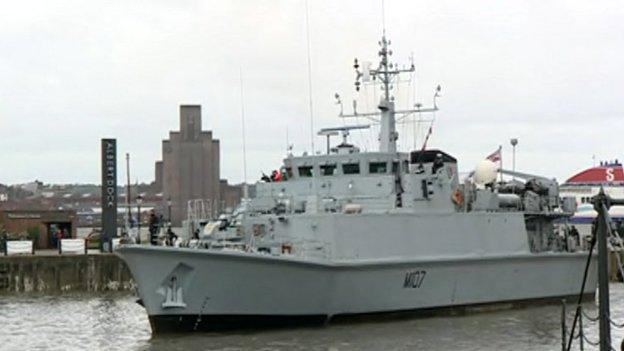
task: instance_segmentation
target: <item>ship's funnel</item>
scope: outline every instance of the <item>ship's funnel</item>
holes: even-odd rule
[[[475,184],[480,185],[484,185],[492,183],[496,180],[497,176],[497,167],[495,163],[489,160],[484,160],[479,163],[475,169],[474,175],[473,177]]]

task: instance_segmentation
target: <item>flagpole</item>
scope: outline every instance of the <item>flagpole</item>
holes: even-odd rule
[[[503,168],[503,164],[502,149],[502,145],[499,145],[500,163],[500,182],[503,182],[503,171],[502,173]]]

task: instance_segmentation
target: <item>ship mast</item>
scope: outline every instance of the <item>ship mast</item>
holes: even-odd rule
[[[352,114],[343,114],[341,105],[341,111],[339,116],[344,118],[355,117],[366,117],[376,122],[380,123],[379,146],[379,152],[397,153],[397,147],[396,142],[398,138],[398,134],[396,130],[397,114],[400,120],[414,113],[433,112],[437,111],[436,98],[439,96],[440,86],[437,87],[434,97],[434,106],[431,108],[420,108],[421,104],[416,104],[414,109],[400,110],[395,110],[394,96],[391,95],[394,79],[403,73],[410,73],[415,71],[415,67],[412,61],[409,68],[398,68],[398,65],[391,62],[389,58],[393,53],[389,46],[392,42],[387,39],[384,31],[381,41],[378,42],[380,47],[378,54],[380,60],[377,69],[371,69],[369,64],[365,64],[361,67],[357,58],[354,61],[354,68],[356,72],[356,79],[355,83],[356,91],[359,91],[362,84],[370,82],[371,76],[373,81],[378,80],[381,82],[381,87],[383,94],[378,106],[379,112],[363,113],[358,113],[355,108],[356,104],[354,100],[354,110]],[[335,94],[339,104],[342,105],[339,95]],[[381,119],[375,119],[377,115]]]

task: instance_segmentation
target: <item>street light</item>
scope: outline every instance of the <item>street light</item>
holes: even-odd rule
[[[170,196],[167,200],[168,212],[168,218],[169,226],[171,226],[171,215],[172,201]]]
[[[513,149],[512,158],[512,171],[515,172],[515,151],[516,146],[518,143],[518,139],[516,138],[512,138],[510,141],[511,144]],[[513,177],[513,180],[515,180],[515,174]]]
[[[141,244],[141,205],[143,202],[143,197],[140,193],[136,198],[137,208],[138,206],[137,225],[137,244]]]

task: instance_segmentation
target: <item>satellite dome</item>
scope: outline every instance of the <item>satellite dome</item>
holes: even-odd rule
[[[473,178],[475,183],[479,185],[483,185],[491,183],[495,181],[497,176],[497,167],[495,163],[489,160],[482,160],[477,166],[475,170]]]

